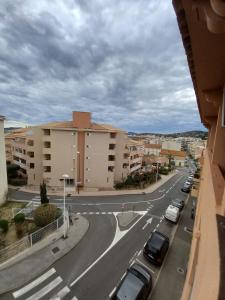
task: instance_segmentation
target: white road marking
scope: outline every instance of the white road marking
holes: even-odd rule
[[[70,300],[77,300],[79,299],[75,296]]]
[[[152,222],[152,217],[146,221],[146,223],[142,228],[143,231],[148,225],[149,224],[153,223]]]
[[[135,262],[136,261],[140,264],[146,268],[151,272],[154,274],[155,272],[148,266],[147,266],[137,258],[136,258]]]
[[[116,218],[116,216],[118,213],[114,213],[114,215],[116,219],[117,227],[116,225],[116,230],[114,238],[111,244],[96,260],[80,275],[70,284],[70,287],[74,286],[83,276],[99,262],[111,249],[114,245],[128,233],[140,220],[144,217],[147,212],[146,210],[145,214],[142,215],[129,229],[122,231],[120,231],[117,218]]]
[[[54,280],[37,292],[31,296],[26,299],[27,300],[38,300],[45,296],[47,294],[57,286],[63,281],[61,277],[58,276],[58,277],[54,279]]]
[[[138,253],[138,252],[137,250],[129,261],[129,264],[132,262],[137,255]]]
[[[70,291],[69,287],[67,286],[66,286],[60,290],[57,294],[50,299],[50,300],[54,300],[58,299],[60,300],[64,298]]]
[[[13,293],[13,297],[16,298],[20,297],[21,296],[29,291],[44,281],[55,273],[57,271],[53,268],[51,269],[33,281],[19,290]]]
[[[159,226],[159,224],[157,224],[156,227],[157,229]]]
[[[109,298],[111,298],[116,289],[116,288],[115,286],[109,295]],[[73,299],[72,298],[72,300],[73,300]]]

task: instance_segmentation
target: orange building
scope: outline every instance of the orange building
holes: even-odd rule
[[[183,292],[182,300],[204,300],[225,299],[225,188],[225,87],[225,2],[221,0],[173,0],[175,11],[185,50],[195,91],[199,110],[202,123],[209,129],[209,137],[207,147],[202,157],[202,170],[201,175],[197,209],[187,275]]]

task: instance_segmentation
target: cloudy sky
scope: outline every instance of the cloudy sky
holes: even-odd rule
[[[203,129],[200,121],[194,92],[171,0],[123,0],[119,1],[109,0],[8,0],[0,2],[0,114],[5,115],[8,119],[29,124],[38,124],[49,121],[58,120],[70,120],[72,110],[91,111],[94,121],[112,124],[128,131],[147,132],[174,132],[197,129]]]

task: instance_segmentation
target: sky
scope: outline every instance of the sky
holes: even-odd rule
[[[73,111],[91,111],[93,122],[110,124],[128,131],[166,133],[204,129],[200,122],[195,95],[187,64],[186,58],[171,0],[123,0],[119,1],[109,0],[9,0],[0,2],[0,114],[6,116],[8,126],[13,121],[31,125],[44,123],[51,121],[71,120]]]

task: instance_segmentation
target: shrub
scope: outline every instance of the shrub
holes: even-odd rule
[[[58,219],[62,214],[62,210],[59,208],[57,208],[56,213],[56,219]]]
[[[45,226],[50,223],[54,221],[57,217],[57,208],[55,205],[51,204],[41,204],[34,212],[34,221],[36,225],[41,227]]]
[[[8,229],[8,221],[3,219],[0,219],[0,227],[3,233],[7,233]]]
[[[27,184],[27,180],[23,178],[22,179],[16,178],[14,179],[10,179],[9,178],[8,183],[15,186],[22,186]]]
[[[119,182],[115,184],[115,188],[118,189],[122,189],[124,187],[124,183],[123,182]]]
[[[17,223],[23,223],[25,220],[25,215],[22,213],[18,213],[14,218],[14,222]]]

